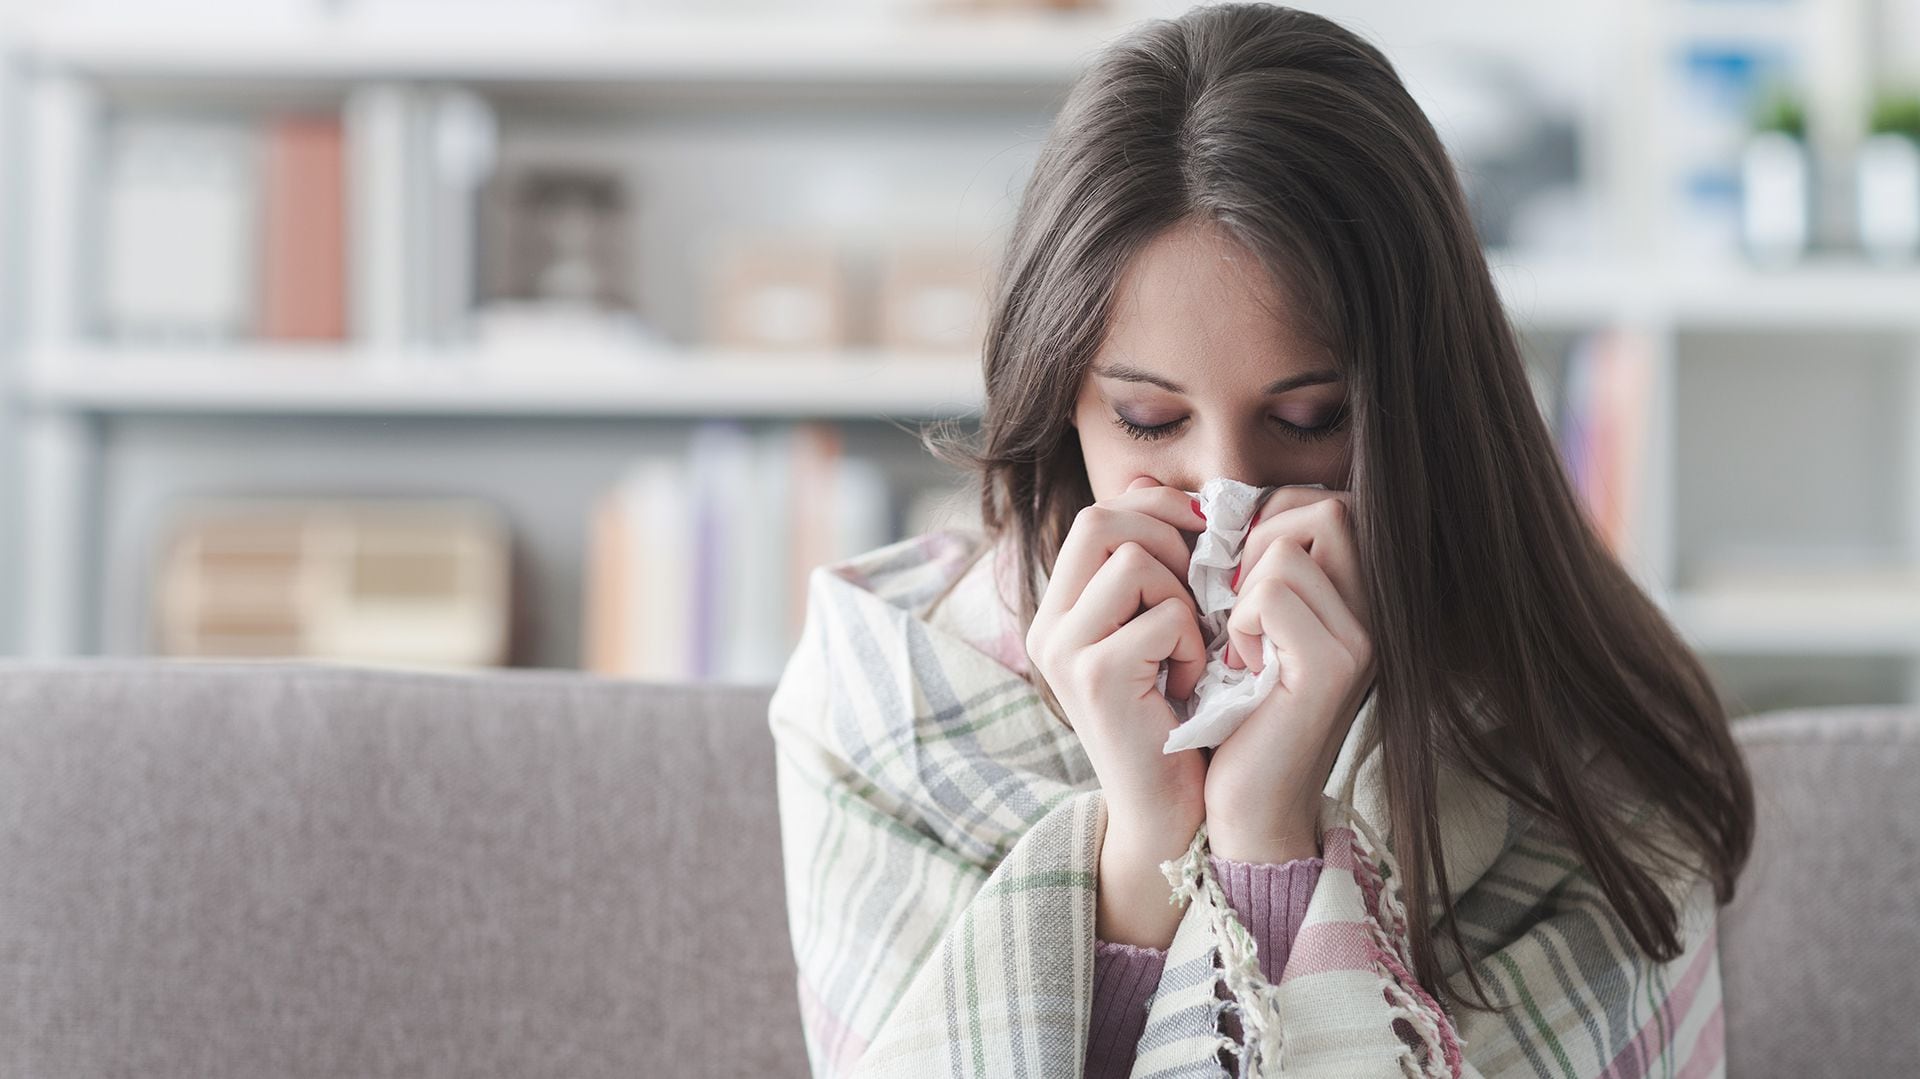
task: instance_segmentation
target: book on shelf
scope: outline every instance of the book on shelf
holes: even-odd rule
[[[681,678],[693,667],[692,636],[683,619],[694,598],[690,568],[692,545],[685,472],[676,461],[659,456],[635,461],[619,485],[603,497],[604,505],[585,584],[589,624],[589,670],[637,678],[669,680]]]
[[[479,300],[479,195],[496,166],[498,133],[496,116],[485,98],[467,89],[448,87],[427,87],[416,89],[417,126],[412,174],[417,186],[408,209],[419,232],[417,246],[421,287],[417,329],[420,339],[435,346],[462,343],[472,339],[472,317]]]
[[[258,334],[268,340],[343,340],[348,334],[345,143],[343,125],[338,114],[282,116],[267,121],[263,131],[261,271]]]
[[[480,269],[488,242],[480,227],[482,193],[496,171],[499,133],[496,113],[483,96],[462,88],[374,82],[350,90],[343,108],[351,151],[352,207],[350,226],[354,290],[353,318],[355,335],[369,348],[388,349],[414,343],[438,346],[470,341],[481,288]]]
[[[410,249],[404,224],[408,218],[406,146],[410,145],[412,89],[390,83],[369,83],[349,91],[343,109],[350,197],[347,227],[351,297],[349,308],[352,335],[364,347],[376,350],[398,349],[410,338],[409,314],[420,277],[409,264]]]
[[[651,455],[636,461],[595,506],[585,584],[586,669],[609,676],[672,681],[771,682],[797,642],[804,617],[808,577],[814,568],[895,540],[891,485],[878,462],[845,453],[839,430],[825,423],[778,425],[757,431],[738,420],[712,420],[695,427],[684,456]]]
[[[1558,427],[1560,449],[1576,492],[1602,538],[1617,555],[1627,556],[1638,528],[1653,357],[1644,338],[1608,327],[1577,337],[1567,357]]]
[[[203,345],[233,340],[250,332],[257,259],[255,220],[257,170],[251,133],[245,125],[214,118],[129,115],[109,125],[102,135],[99,204],[101,228],[95,311],[100,330],[112,340]]]

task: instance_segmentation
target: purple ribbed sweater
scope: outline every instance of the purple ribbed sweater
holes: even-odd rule
[[[1167,951],[1095,939],[1093,1000],[1089,1025],[1085,1079],[1126,1079],[1132,1068],[1136,1049],[1146,1024],[1149,1004],[1163,969]],[[1262,972],[1267,981],[1277,981],[1286,963],[1296,929],[1303,916],[1324,862],[1318,857],[1275,863],[1241,862],[1209,855],[1210,863],[1231,908],[1254,939]],[[1238,1018],[1229,1014],[1222,1019],[1223,1032],[1237,1038],[1240,1034]],[[1216,985],[1216,994],[1224,1000],[1230,996],[1224,985]]]

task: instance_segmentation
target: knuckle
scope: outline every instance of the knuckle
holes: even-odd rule
[[[1096,646],[1090,646],[1065,656],[1062,663],[1061,679],[1079,695],[1085,697],[1091,696],[1103,682],[1099,672],[1105,667],[1104,651]]]
[[[1354,654],[1342,641],[1329,637],[1326,645],[1318,650],[1323,653],[1317,661],[1337,670],[1343,676],[1349,676],[1357,672],[1360,665]]]
[[[1329,633],[1323,635],[1315,645],[1315,651],[1319,654],[1316,662],[1323,663],[1343,676],[1348,676],[1356,672],[1361,665],[1354,648],[1347,641]]]
[[[1357,637],[1352,653],[1356,662],[1359,667],[1364,667],[1371,663],[1374,657],[1373,643],[1369,634],[1361,633]]]
[[[1298,542],[1288,541],[1277,545],[1276,559],[1279,566],[1282,570],[1291,570],[1301,568],[1311,557],[1304,546]]]

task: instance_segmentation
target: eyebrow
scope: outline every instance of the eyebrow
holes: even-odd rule
[[[1120,381],[1152,384],[1175,394],[1185,394],[1185,389],[1176,383],[1140,368],[1118,362],[1110,362],[1093,367],[1094,374]],[[1337,371],[1326,369],[1318,369],[1276,380],[1265,388],[1266,395],[1281,394],[1302,386],[1338,381],[1344,377]]]

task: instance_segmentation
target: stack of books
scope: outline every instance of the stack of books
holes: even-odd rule
[[[897,520],[887,477],[877,462],[844,453],[840,429],[824,422],[780,425],[756,432],[739,420],[710,420],[695,427],[687,455],[641,457],[595,507],[584,587],[586,668],[610,676],[675,681],[770,682],[778,676],[804,621],[807,578],[813,568],[893,541],[907,528],[920,529],[942,519],[929,511],[963,504],[964,491],[924,491]]]
[[[127,343],[215,344],[237,339],[338,341],[348,336],[347,180],[343,129],[338,113],[279,115],[256,124],[221,119],[149,117],[130,118],[112,126],[106,135],[102,213],[104,227],[99,319],[108,338]]]
[[[1573,484],[1599,531],[1616,555],[1626,557],[1638,521],[1653,359],[1646,342],[1633,334],[1607,328],[1578,337],[1567,357],[1558,427],[1561,451]]]

